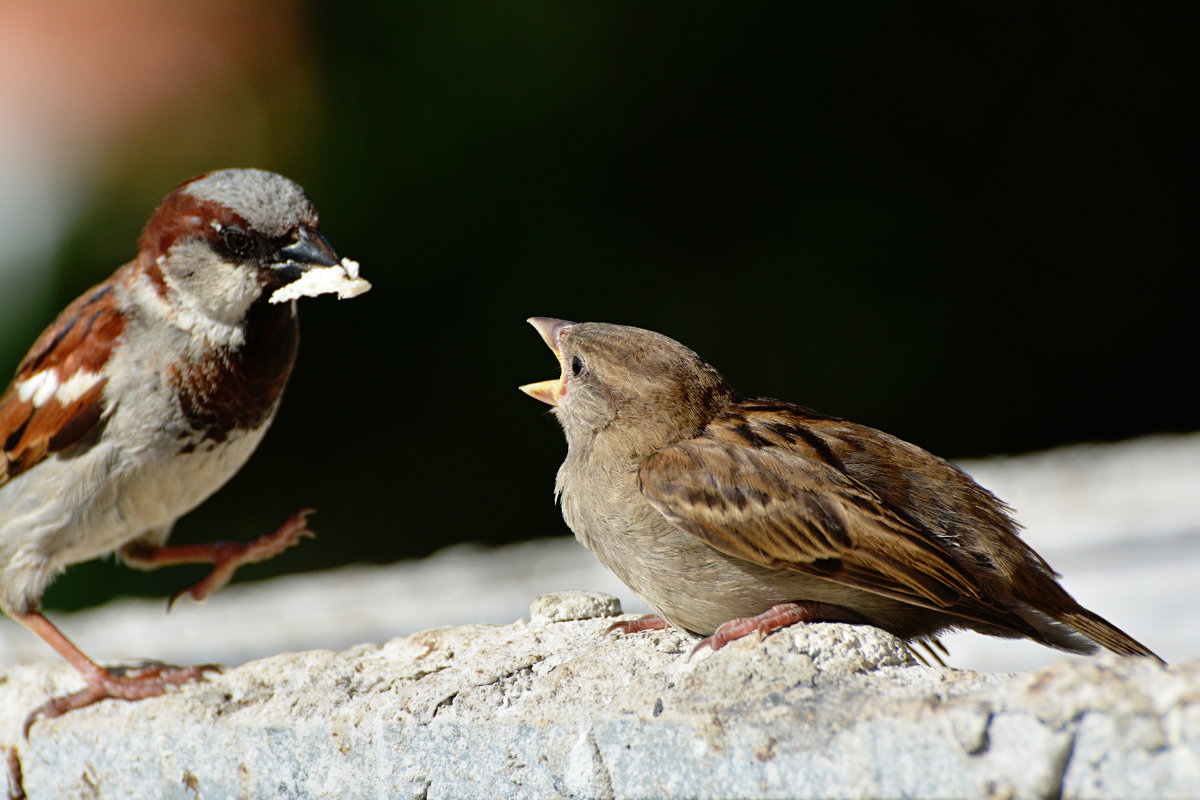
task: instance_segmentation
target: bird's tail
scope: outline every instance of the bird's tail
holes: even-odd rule
[[[1025,634],[1048,646],[1078,654],[1093,654],[1099,645],[1119,655],[1147,657],[1166,663],[1150,649],[1103,618],[1080,605],[1063,592],[1066,602],[1061,600],[1053,606],[1035,607],[1029,604],[1017,613],[1036,630],[1038,635]]]
[[[1149,657],[1166,664],[1160,657],[1147,647],[1117,627],[1098,615],[1075,603],[1075,607],[1049,615],[1052,619],[1080,633],[1109,650],[1120,655]]]
[[[1080,605],[1055,579],[1056,575],[1042,562],[1043,570],[1022,570],[1013,576],[1017,598],[1026,607],[1020,615],[1041,633],[1043,643],[1072,652],[1083,653],[1094,652],[1093,642],[1119,655],[1148,657],[1165,664],[1161,658],[1147,647],[1105,619]]]

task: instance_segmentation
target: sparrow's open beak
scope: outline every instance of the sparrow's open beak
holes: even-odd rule
[[[550,318],[534,317],[527,320],[539,333],[547,345],[553,351],[561,366],[561,355],[558,343],[561,336],[576,323]],[[553,406],[557,406],[558,400],[562,393],[565,380],[565,370],[560,378],[522,385],[519,389],[534,398]]]
[[[274,256],[274,269],[299,273],[313,267],[321,266],[326,267],[339,265],[340,259],[319,231],[302,224],[298,229],[295,240],[279,249]]]

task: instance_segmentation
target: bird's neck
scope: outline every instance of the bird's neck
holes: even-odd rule
[[[188,362],[179,379],[180,406],[185,416],[196,429],[219,443],[235,430],[253,430],[269,423],[282,395],[294,363],[299,339],[294,303],[270,305],[264,297],[251,307],[244,328],[244,339],[240,345],[210,345],[200,358]]]

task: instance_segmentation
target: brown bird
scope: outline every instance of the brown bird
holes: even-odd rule
[[[1098,644],[1118,654],[1157,657],[1152,651],[1074,600],[1056,580],[1057,574],[1021,537],[1006,505],[952,464],[887,433],[779,400],[739,395],[717,370],[679,342],[651,331],[617,325],[534,318],[529,320],[560,360],[561,378],[520,387],[528,394],[551,405],[565,432],[569,452],[557,475],[556,490],[566,521],[578,538],[657,614],[614,626],[626,632],[672,626],[706,637],[698,646],[716,648],[755,631],[761,635],[796,622],[835,621],[875,625],[907,641],[936,644],[940,632],[961,628],[1006,638],[1026,638],[1073,653],[1093,653]]]
[[[35,343],[0,400],[0,609],[40,637],[71,663],[87,683],[85,689],[48,702],[28,717],[26,731],[38,716],[53,716],[107,698],[138,700],[201,677],[214,667],[150,668],[129,676],[103,668],[84,654],[42,615],[39,603],[48,584],[68,566],[117,551],[127,564],[143,568],[202,561],[215,565],[208,577],[180,591],[200,600],[226,583],[238,566],[270,558],[308,536],[305,511],[292,516],[276,531],[248,542],[167,545],[173,522],[208,498],[240,469],[260,442],[276,412],[297,355],[298,321],[294,297],[334,291],[349,296],[370,286],[357,277],[357,263],[339,259],[319,231],[317,211],[301,187],[280,175],[251,168],[210,172],[178,186],[155,211],[140,238],[137,257],[68,306]]]

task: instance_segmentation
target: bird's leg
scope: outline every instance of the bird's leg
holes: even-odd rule
[[[24,721],[23,732],[26,738],[33,723],[40,717],[50,718],[109,698],[133,701],[161,695],[170,687],[193,681],[203,681],[205,671],[220,672],[216,665],[205,665],[180,668],[153,665],[140,670],[134,675],[119,675],[98,665],[82,652],[60,631],[37,610],[11,615],[19,622],[46,642],[68,661],[84,679],[87,686],[78,692],[54,698],[33,710]]]
[[[754,632],[758,633],[760,639],[775,630],[801,622],[843,622],[855,624],[866,624],[866,620],[851,610],[835,605],[811,601],[779,604],[756,616],[733,619],[719,626],[712,635],[701,640],[692,651],[691,656],[704,647],[718,650],[729,642]]]
[[[204,679],[205,671],[220,671],[215,665],[176,668],[159,665],[148,666],[131,675],[120,675],[98,665],[81,651],[37,610],[12,616],[49,644],[80,673],[87,685],[80,691],[52,699],[33,711],[25,721],[24,730],[26,737],[32,724],[40,717],[53,717],[107,698],[137,700],[161,695],[170,687]],[[299,543],[300,539],[314,534],[307,529],[307,517],[313,510],[304,509],[291,516],[275,531],[247,542],[218,542],[209,544],[152,546],[142,542],[134,542],[121,549],[122,558],[136,566],[149,568],[183,563],[211,563],[215,566],[205,578],[174,593],[168,606],[185,593],[199,601],[225,585],[239,566],[266,560]]]
[[[304,509],[292,515],[276,530],[247,542],[223,541],[203,544],[154,546],[141,542],[132,542],[121,549],[121,558],[135,567],[145,568],[188,563],[211,563],[215,566],[206,577],[173,593],[168,602],[168,610],[180,596],[187,594],[198,602],[227,584],[239,566],[264,561],[299,543],[302,538],[315,536],[307,527],[307,518],[315,510]]]
[[[605,630],[605,635],[616,632],[624,634],[630,634],[650,630],[665,630],[668,626],[666,622],[660,615],[648,614],[633,620],[627,620],[614,623]]]

